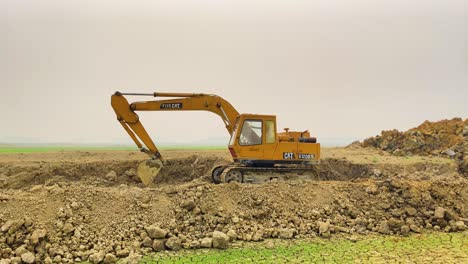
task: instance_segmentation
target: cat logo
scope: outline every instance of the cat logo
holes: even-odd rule
[[[283,155],[283,159],[295,159],[295,156],[293,152],[284,152]]]
[[[160,105],[160,109],[182,109],[183,104],[181,103],[163,103]]]

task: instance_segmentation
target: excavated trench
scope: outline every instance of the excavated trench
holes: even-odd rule
[[[8,164],[0,164],[0,188],[15,189],[28,188],[34,185],[44,184],[49,185],[59,182],[80,182],[103,186],[113,186],[124,184],[142,186],[137,178],[135,169],[140,161],[128,161],[62,162],[40,162],[28,165]],[[300,178],[301,179],[336,181],[347,181],[370,178],[383,179],[400,175],[408,175],[424,177],[435,172],[438,176],[456,172],[456,168],[448,164],[431,164],[423,163],[406,166],[387,164],[355,164],[343,159],[335,159],[329,158],[321,161],[315,172]],[[225,159],[214,157],[200,157],[195,155],[187,158],[181,158],[169,159],[155,180],[155,184],[160,185],[184,183],[197,179],[204,181],[210,181],[211,170],[218,165],[228,163]]]

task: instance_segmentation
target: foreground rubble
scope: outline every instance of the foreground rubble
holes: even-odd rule
[[[268,238],[292,239],[297,238],[329,237],[338,234],[352,235],[381,234],[387,235],[394,234],[403,236],[428,230],[444,232],[459,232],[467,229],[468,180],[460,176],[452,164],[380,165],[353,164],[345,160],[325,159],[320,174],[328,181],[296,180],[288,182],[274,182],[258,185],[233,183],[217,185],[209,183],[207,173],[213,163],[219,162],[219,158],[195,156],[183,159],[174,160],[165,175],[159,179],[159,184],[151,188],[142,188],[134,177],[132,161],[84,164],[43,164],[39,167],[3,164],[0,170],[4,184],[0,191],[0,263],[65,263],[87,261],[94,263],[114,263],[119,260],[129,263],[135,263],[144,255],[156,251],[205,248],[226,248],[234,241],[261,241]],[[178,167],[182,176],[175,179]],[[29,178],[24,175],[38,175]]]

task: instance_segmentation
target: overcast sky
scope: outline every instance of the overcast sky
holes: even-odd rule
[[[131,92],[200,92],[217,94],[227,99],[242,113],[277,114],[279,128],[288,127],[294,130],[310,130],[319,140],[363,138],[374,135],[385,129],[408,129],[428,120],[468,116],[468,2],[464,0],[418,1],[375,0],[261,1],[257,0],[205,1],[99,1],[1,0],[0,5],[0,110],[1,116],[0,141],[74,142],[79,143],[132,143],[117,121],[110,105],[110,96],[115,90]],[[139,115],[156,142],[193,142],[210,138],[229,138],[220,118],[208,112],[152,112]],[[147,98],[130,98],[131,102]]]

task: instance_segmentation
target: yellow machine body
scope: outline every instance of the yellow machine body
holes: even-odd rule
[[[316,140],[310,137],[309,131],[301,132],[293,132],[286,129],[285,132],[277,133],[276,116],[270,115],[242,114],[236,120],[233,133],[228,147],[234,160],[234,161],[253,166],[271,166],[275,164],[305,164],[318,162],[320,158],[320,144],[315,142]]]

